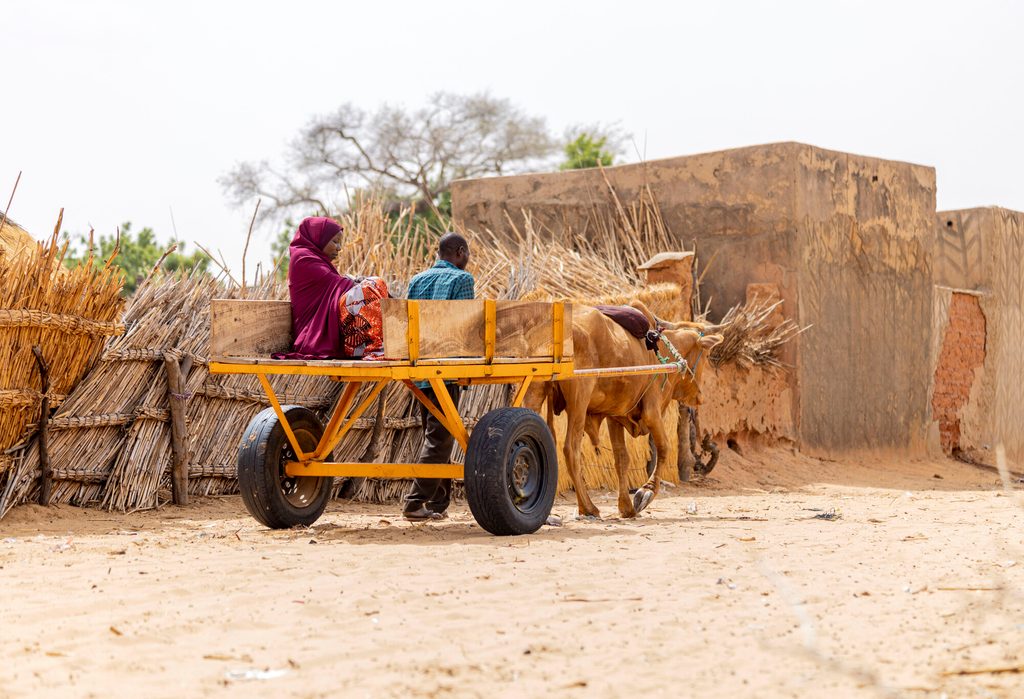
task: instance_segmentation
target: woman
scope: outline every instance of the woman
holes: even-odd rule
[[[383,341],[380,300],[388,296],[387,286],[381,278],[373,277],[356,279],[340,274],[331,262],[341,249],[342,227],[334,220],[324,217],[312,217],[302,221],[291,243],[288,277],[293,319],[293,352],[274,358],[305,359],[356,358],[371,359],[382,358]]]

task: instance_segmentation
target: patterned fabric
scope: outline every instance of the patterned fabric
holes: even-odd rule
[[[353,359],[378,360],[383,358],[383,339],[381,299],[388,298],[388,289],[384,280],[377,277],[368,277],[349,290],[339,302],[339,309],[344,357]]]
[[[460,300],[473,299],[475,294],[474,280],[471,274],[444,260],[439,260],[430,268],[416,275],[409,283],[407,298],[413,300]]]

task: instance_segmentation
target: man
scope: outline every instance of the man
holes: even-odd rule
[[[458,233],[448,232],[439,241],[438,260],[433,267],[416,275],[410,282],[407,295],[409,300],[458,300],[474,298],[474,278],[465,268],[471,258],[467,241]],[[451,496],[452,479],[435,479],[421,478],[415,479],[406,498],[403,516],[409,521],[421,521],[446,518]],[[450,463],[455,438],[425,407],[421,406],[424,431],[424,441],[418,459],[418,463]],[[441,407],[433,390],[425,381],[416,384],[436,406]],[[446,388],[454,404],[458,408],[460,388],[456,383],[446,383]]]

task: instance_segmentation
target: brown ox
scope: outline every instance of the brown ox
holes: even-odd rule
[[[585,516],[600,517],[599,511],[590,498],[577,460],[584,432],[597,446],[600,424],[607,419],[618,479],[618,509],[622,517],[634,517],[647,506],[660,489],[659,473],[666,463],[669,452],[668,436],[662,419],[671,401],[675,400],[693,408],[700,404],[700,375],[707,360],[700,357],[721,340],[721,336],[703,334],[696,324],[664,324],[663,337],[686,359],[688,370],[682,373],[594,378],[583,377],[536,386],[527,395],[525,405],[539,412],[542,403],[547,399],[549,424],[553,422],[552,413],[567,412],[567,429],[564,449],[564,460],[576,493],[579,513]],[[573,341],[576,368],[620,367],[656,364],[658,359],[643,343],[596,309],[578,306],[573,309]],[[624,435],[627,429],[632,436],[650,434],[657,449],[657,468],[633,499],[629,498],[627,475],[629,461]],[[639,301],[632,305],[654,322],[654,316]],[[662,340],[662,355],[675,362]]]

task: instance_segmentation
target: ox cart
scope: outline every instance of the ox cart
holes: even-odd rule
[[[291,344],[291,315],[288,301],[219,300],[211,302],[211,373],[253,375],[259,380],[270,406],[253,419],[239,442],[238,477],[242,498],[250,514],[267,527],[280,528],[312,524],[321,516],[331,495],[334,477],[363,477],[387,479],[444,478],[464,479],[467,502],[478,524],[494,535],[515,535],[535,532],[548,518],[556,492],[557,460],[554,436],[541,416],[521,405],[534,382],[571,380],[575,378],[680,372],[686,362],[612,368],[576,369],[573,362],[572,305],[561,302],[383,300],[384,360],[274,360],[271,353],[287,351]],[[332,462],[332,451],[391,382],[400,382],[448,429],[465,453],[465,464]],[[281,404],[269,379],[276,375],[322,376],[346,384],[326,424],[306,407]],[[453,381],[465,386],[502,383],[516,387],[508,406],[494,409],[481,417],[470,433],[443,385]],[[436,407],[416,385],[430,384],[441,405]]]

